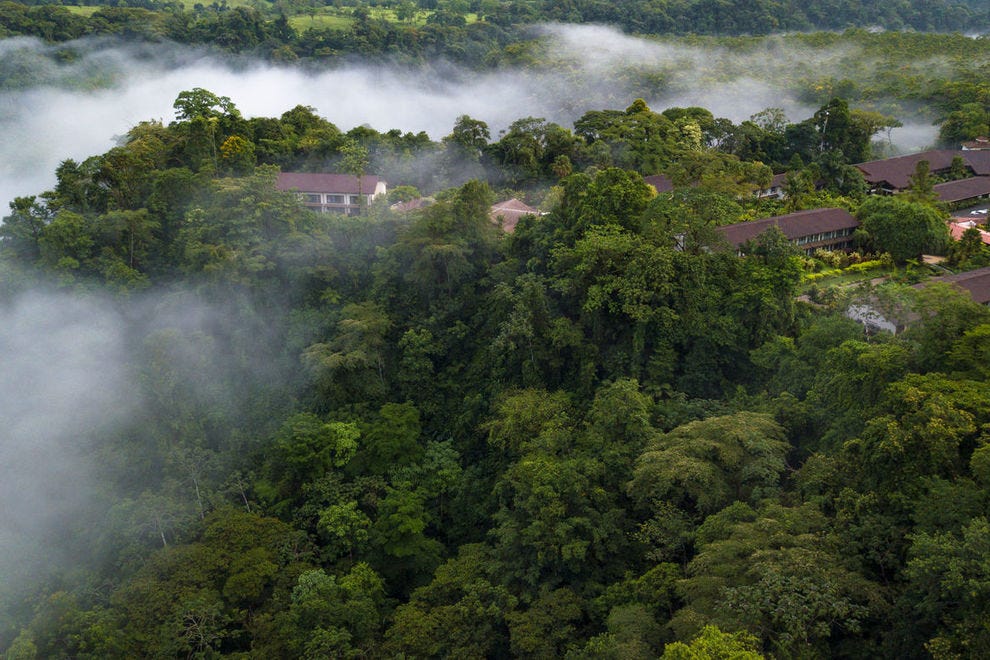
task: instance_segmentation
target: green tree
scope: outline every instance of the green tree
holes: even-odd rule
[[[968,293],[945,283],[930,283],[914,292],[910,309],[917,318],[904,332],[904,338],[917,342],[914,352],[914,361],[920,371],[943,370],[946,358],[955,343],[968,331],[990,320],[990,311],[986,306],[976,303]]]
[[[301,574],[291,593],[291,602],[288,610],[280,619],[288,629],[290,650],[295,657],[308,658],[355,656],[370,650],[380,634],[380,623],[385,602],[384,584],[381,577],[367,564],[359,563],[342,576],[329,575],[322,569],[311,570]]]
[[[872,197],[858,209],[857,216],[870,239],[871,244],[875,249],[889,253],[896,263],[903,264],[910,259],[918,259],[923,252],[943,253],[948,244],[948,231],[942,213],[928,206],[897,197]]]
[[[948,358],[954,375],[981,381],[987,380],[990,376],[990,324],[981,324],[965,331],[961,337],[954,343]]]
[[[969,227],[963,233],[959,240],[952,243],[949,248],[949,264],[954,267],[958,267],[962,270],[966,270],[972,267],[981,267],[987,265],[990,260],[990,252],[984,242],[981,230],[976,227]]]
[[[758,637],[766,653],[784,657],[829,657],[831,640],[854,639],[863,633],[862,622],[882,604],[880,588],[844,565],[841,559],[844,550],[839,538],[828,533],[829,522],[812,504],[791,508],[767,502],[757,511],[738,503],[708,518],[696,533],[697,553],[687,568],[687,578],[679,584],[687,605],[676,614],[672,626],[679,635],[689,634],[705,623],[713,623],[725,629],[744,630]]]
[[[421,424],[419,410],[410,403],[386,403],[380,409],[374,419],[362,425],[362,445],[352,465],[353,470],[370,474],[383,474],[392,469],[398,469],[417,462],[423,457],[424,448],[420,441]]]
[[[193,207],[187,212],[177,238],[181,251],[180,267],[188,273],[200,273],[217,283],[236,284],[258,284],[264,276],[276,273],[286,277],[290,268],[297,269],[315,263],[321,256],[318,250],[312,250],[303,258],[290,260],[292,247],[298,244],[303,229],[309,230],[311,219],[292,194],[275,190],[276,167],[258,167],[254,174],[239,178],[217,179],[212,182],[210,195],[200,204]],[[317,232],[311,229],[305,235],[313,240],[303,241],[307,245],[318,244]],[[267,279],[272,285],[279,280]]]
[[[451,133],[443,139],[447,145],[457,145],[465,155],[477,161],[488,145],[491,138],[488,126],[484,121],[476,120],[466,115],[462,115],[457,118]]]
[[[229,97],[223,96],[218,96],[203,88],[194,88],[179,93],[173,105],[175,111],[176,119],[180,121],[187,121],[199,117],[220,117],[226,115],[238,115],[239,113]]]
[[[917,163],[914,173],[910,176],[910,184],[907,190],[903,193],[902,197],[908,201],[935,206],[938,202],[938,196],[934,189],[934,184],[930,172],[930,163],[926,160],[922,160]]]
[[[26,263],[32,263],[41,256],[41,247],[40,242],[43,231],[46,226],[52,219],[52,214],[44,204],[37,201],[37,197],[19,197],[9,203],[11,214],[5,217],[0,225],[0,245],[6,251]]]
[[[443,547],[441,543],[427,535],[427,525],[432,521],[425,505],[425,497],[410,484],[404,483],[387,489],[385,497],[381,500],[371,533],[372,542],[377,545],[388,559],[388,576],[397,577],[403,568],[410,568],[415,573],[429,571],[438,564]]]
[[[910,605],[914,614],[913,621],[928,637],[926,647],[929,652],[945,657],[980,656],[990,651],[990,638],[985,623],[985,612],[990,603],[990,568],[987,564],[987,557],[990,553],[990,525],[983,516],[972,520],[959,534],[947,533],[920,533],[913,538],[908,565],[904,573],[909,580]]]
[[[820,141],[819,149],[822,153],[833,151],[841,153],[847,163],[858,163],[870,160],[870,138],[880,127],[870,122],[857,119],[851,112],[847,100],[840,98],[833,98],[815,113],[814,118]]]
[[[343,467],[352,459],[358,448],[359,430],[355,423],[328,422],[311,413],[297,413],[285,421],[275,436],[267,463],[278,500],[295,500],[302,485],[321,477],[329,471]]]
[[[505,616],[514,610],[518,601],[493,575],[496,567],[488,550],[480,544],[469,544],[460,547],[456,556],[439,566],[431,582],[413,592],[408,602],[397,607],[386,637],[385,650],[393,654],[401,653],[421,657],[443,656],[465,658],[492,657],[508,653],[508,635]]]
[[[391,321],[379,305],[372,302],[348,304],[341,311],[337,334],[328,341],[310,345],[303,353],[302,360],[311,373],[324,407],[330,409],[351,402],[381,399],[387,390],[386,371],[386,340]]]
[[[974,102],[964,104],[948,114],[939,129],[939,142],[947,148],[958,149],[962,142],[990,134],[990,113],[985,102]]]
[[[688,643],[676,642],[666,645],[661,660],[761,660],[765,657],[758,652],[758,640],[754,636],[744,632],[724,633],[717,626],[709,625],[703,628],[698,635]]]
[[[789,448],[785,442],[783,429],[768,416],[749,412],[741,412],[729,416],[715,417],[681,426],[653,441],[637,459],[633,479],[627,486],[631,496],[644,505],[653,501],[669,500],[680,507],[703,515],[715,512],[734,501],[756,502],[778,491],[780,476],[785,467],[784,458]]]
[[[338,556],[346,554],[353,560],[354,550],[362,548],[368,540],[371,521],[358,507],[357,501],[350,501],[345,503],[332,505],[320,511],[317,527],[323,537],[328,539],[334,554]]]
[[[608,146],[612,162],[617,166],[649,174],[663,172],[685,149],[677,142],[682,136],[674,122],[662,114],[653,112],[642,99],[637,99],[624,111],[615,110],[589,111],[574,123],[575,133],[590,144],[600,141]]]
[[[255,165],[255,149],[253,143],[243,137],[237,135],[233,135],[224,140],[220,147],[220,161],[232,175],[241,176],[252,173]]]
[[[363,178],[370,163],[370,158],[368,149],[354,140],[347,140],[340,148],[340,152],[342,156],[341,166],[344,172],[355,177],[357,181],[359,202],[363,207],[366,203],[363,188]]]

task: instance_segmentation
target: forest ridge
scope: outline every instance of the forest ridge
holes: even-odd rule
[[[990,9],[980,1],[828,2],[413,2],[321,5],[298,2],[151,2],[80,6],[0,2],[0,37],[34,37],[51,44],[40,57],[13,38],[0,61],[0,90],[27,89],[40,83],[113,90],[113,77],[97,67],[68,68],[96,43],[174,43],[316,69],[361,59],[435,65],[437,58],[479,69],[547,68],[568,84],[570,63],[534,24],[604,22],[639,35],[665,35],[729,61],[789,60],[773,70],[810,110],[797,118],[774,106],[733,121],[702,107],[664,107],[639,97],[675,86],[667,68],[630,64],[615,74],[642,92],[609,106],[578,108],[573,123],[521,116],[498,132],[476,117],[460,115],[445,135],[335,124],[303,104],[274,117],[244,116],[233,99],[196,86],[177,95],[170,120],[137,122],[106,152],[60,162],[51,188],[15,198],[0,225],[0,470],[0,651],[4,658],[879,658],[990,658],[990,522],[990,310],[930,276],[990,266],[990,253],[975,228],[951,242],[935,184],[970,177],[961,160],[937,175],[921,164],[898,196],[873,196],[856,164],[895,153],[891,132],[920,117],[945,150],[990,133],[990,39]],[[852,251],[801,253],[777,230],[737,248],[721,239],[724,226],[818,207],[848,210],[859,222]],[[276,184],[279,171],[376,174],[389,182],[389,196],[361,206],[357,217],[314,213]],[[904,321],[898,334],[869,332],[845,313],[856,302]],[[493,202],[522,198],[540,210],[506,232],[490,217]],[[801,51],[833,52],[834,69],[782,56]],[[753,35],[808,29],[846,30],[759,38]],[[412,199],[426,205],[406,214],[391,205]],[[643,179],[661,175],[671,185],[660,193]],[[777,175],[783,197],[760,196]]]
[[[124,415],[73,432],[63,446],[94,474],[76,502],[30,539],[51,549],[31,564],[40,579],[11,581],[3,593],[0,639],[8,657],[695,657],[874,657],[979,656],[990,647],[985,627],[988,384],[985,364],[990,311],[948,287],[904,288],[925,272],[911,257],[922,250],[945,251],[953,268],[987,264],[986,247],[951,248],[923,169],[907,195],[871,198],[852,163],[872,155],[872,137],[892,121],[833,98],[808,119],[791,124],[772,108],[737,126],[699,107],[654,111],[638,99],[624,109],[589,110],[571,129],[524,117],[494,141],[484,122],[462,116],[444,139],[360,127],[344,132],[304,106],[274,118],[243,118],[232,100],[198,88],[179,94],[171,123],[142,122],[106,154],[60,164],[54,189],[15,201],[0,230],[0,288],[5,313],[45,299],[57,319],[68,295],[119,326],[120,364],[104,363],[101,373],[122,372]],[[767,233],[742,256],[720,242],[716,227],[789,209],[847,207],[863,220],[859,259],[893,264],[891,283],[871,293],[916,319],[902,334],[869,336],[843,313],[851,290],[840,286],[817,293],[817,305],[797,299],[806,273],[850,257],[830,253],[802,258],[779,233]],[[434,204],[411,214],[395,214],[383,200],[354,217],[314,214],[274,186],[278,169],[360,171],[391,168],[393,201],[433,192]],[[494,188],[523,190],[546,209],[505,234],[489,217]],[[915,250],[884,258],[889,221],[922,237]],[[785,200],[760,200],[753,194],[784,161],[790,176]],[[639,173],[666,173],[675,188],[659,195]]]
[[[525,27],[547,22],[614,25],[633,35],[757,36],[785,32],[869,28],[978,35],[990,28],[990,9],[981,0],[904,0],[900,2],[841,0],[830,2],[723,0],[693,0],[673,2],[573,0],[566,2],[436,0],[324,4],[304,1],[183,3],[154,0],[119,0],[92,3],[84,10],[74,7],[79,3],[0,2],[0,37],[35,36],[50,42],[63,42],[87,36],[120,36],[155,41],[164,39],[183,44],[203,44],[226,52],[260,55],[279,62],[336,60],[357,57],[386,57],[426,63],[440,58],[478,68],[532,62],[533,33]]]

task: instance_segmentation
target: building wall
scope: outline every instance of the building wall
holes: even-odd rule
[[[365,194],[359,195],[353,194],[331,193],[301,192],[300,195],[305,206],[315,211],[323,213],[333,213],[349,215],[356,215],[360,214],[362,206],[360,198],[364,197],[366,206],[373,201],[375,194]]]
[[[854,231],[851,227],[846,229],[836,230],[796,238],[791,241],[809,256],[819,249],[836,250],[847,250],[853,247],[852,235]]]

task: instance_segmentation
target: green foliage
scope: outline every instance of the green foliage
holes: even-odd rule
[[[311,570],[301,574],[291,593],[291,603],[285,615],[288,640],[288,650],[298,657],[314,658],[331,656],[350,657],[360,654],[358,649],[366,647],[380,632],[378,623],[385,597],[382,579],[367,564],[359,563],[347,574],[339,576],[329,575],[321,569]]]
[[[300,487],[325,475],[330,471],[347,465],[357,451],[360,432],[356,424],[341,422],[325,422],[312,413],[298,413],[285,421],[277,433],[268,455],[268,467],[276,497],[294,499]]]
[[[905,572],[910,582],[909,588],[912,593],[912,608],[926,635],[930,635],[926,645],[931,649],[938,649],[947,654],[980,655],[990,648],[983,616],[987,604],[989,576],[986,559],[990,544],[990,528],[985,517],[975,517],[959,534],[945,533],[921,533],[913,539],[909,562]]]
[[[788,447],[783,440],[783,429],[767,416],[743,412],[734,415],[693,422],[677,428],[650,445],[637,460],[633,480],[628,487],[633,497],[642,503],[657,500],[670,500],[681,508],[704,515],[718,511],[734,501],[757,501],[772,494],[776,489]]]
[[[407,603],[396,608],[394,621],[387,634],[385,649],[390,652],[424,657],[442,655],[461,657],[487,657],[507,651],[506,615],[515,609],[518,600],[490,575],[491,559],[485,548],[478,545],[463,545],[455,557],[438,567],[434,579],[430,584],[415,591]]]
[[[674,627],[692,628],[696,621],[711,621],[728,629],[743,629],[759,636],[767,652],[789,656],[828,656],[828,639],[842,628],[852,637],[861,631],[861,624],[873,608],[882,606],[879,588],[842,564],[837,540],[828,536],[826,518],[809,505],[793,510],[772,503],[758,511],[742,509],[729,516],[732,508],[708,518],[699,533],[699,551],[688,567],[688,578],[680,584],[688,606],[675,617]]]
[[[923,252],[938,254],[944,252],[948,244],[948,231],[942,214],[933,208],[898,197],[872,197],[860,207],[857,216],[870,239],[870,243],[874,250],[888,252],[897,264],[903,264],[909,260],[919,258]]]
[[[990,472],[986,309],[944,286],[872,288],[878,306],[902,311],[909,327],[901,334],[865,336],[856,321],[795,299],[803,264],[780,234],[770,231],[741,257],[720,245],[714,228],[754,214],[748,192],[769,174],[754,154],[779,163],[800,152],[804,183],[821,174],[834,189],[857,193],[847,159],[890,120],[826,97],[816,117],[796,125],[770,110],[737,127],[699,107],[588,111],[571,131],[530,117],[515,123],[494,145],[484,123],[462,116],[442,144],[425,136],[358,128],[345,133],[301,106],[275,118],[243,119],[228,100],[198,88],[179,96],[174,123],[142,123],[105,155],[59,164],[53,191],[15,200],[0,232],[1,311],[17,310],[34,273],[67,288],[106,291],[119,311],[136,403],[124,422],[93,438],[94,528],[79,521],[44,539],[68,567],[31,589],[0,592],[0,647],[11,657],[733,657],[902,657],[985,654],[985,512]],[[507,236],[488,217],[495,194],[480,178],[436,194],[433,206],[402,217],[377,204],[357,219],[314,215],[274,187],[277,168],[375,170],[384,163],[400,171],[426,152],[443,171],[421,175],[432,187],[462,166],[492,182],[532,185],[563,177],[544,203],[548,214],[528,218]],[[927,205],[896,199],[864,201],[859,212],[873,239],[905,261],[930,244],[938,214]],[[204,12],[203,23],[231,25],[230,49],[265,36],[252,11]],[[367,10],[350,16],[367,49],[399,32]],[[482,7],[482,30],[555,9],[509,5]],[[681,186],[660,196],[622,163],[675,177]],[[877,49],[886,35],[800,36],[812,48],[846,39]],[[449,4],[420,34],[442,37],[464,8]],[[980,89],[946,89],[945,112]],[[340,35],[308,35],[310,48],[329,48]],[[695,16],[699,30],[716,29],[708,14]]]
[[[756,650],[756,638],[744,632],[730,633],[724,633],[716,626],[709,625],[704,627],[698,635],[690,643],[676,642],[665,646],[662,660],[759,660],[765,657]]]

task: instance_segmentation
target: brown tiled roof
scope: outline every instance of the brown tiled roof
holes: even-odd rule
[[[932,282],[945,282],[959,287],[969,292],[974,301],[981,304],[990,303],[990,266],[970,271],[931,279],[914,287],[918,288]]]
[[[419,197],[407,201],[394,203],[390,207],[391,212],[404,213],[423,208],[432,205],[436,200],[432,197],[426,197],[428,198]]]
[[[538,215],[541,213],[536,209],[529,206],[520,200],[516,199],[511,199],[496,204],[490,208],[490,216],[493,222],[499,223],[500,221],[504,231],[511,233],[515,228],[521,218],[526,215]]]
[[[737,246],[755,238],[772,226],[778,226],[788,239],[793,240],[812,235],[837,230],[858,228],[859,222],[846,209],[832,208],[809,210],[747,222],[723,226],[717,229],[728,242]]]
[[[771,188],[776,187],[782,187],[786,182],[787,172],[783,173],[777,174],[772,177],[770,185]]]
[[[975,175],[990,175],[990,151],[956,150],[932,150],[893,158],[856,164],[856,167],[862,171],[867,182],[874,185],[886,184],[897,190],[907,189],[918,162],[929,161],[930,171],[935,172],[950,169],[954,157],[959,156]]]
[[[371,195],[375,193],[376,187],[380,180],[378,176],[372,175],[362,175],[360,190],[357,177],[347,174],[319,173],[303,173],[285,172],[279,174],[276,184],[277,190],[322,193],[357,194]]]
[[[940,201],[950,203],[962,201],[980,197],[986,195],[990,195],[990,176],[981,176],[938,184],[933,187]]]
[[[660,174],[658,175],[652,175],[643,177],[644,182],[654,187],[658,193],[668,192],[673,190],[674,186],[671,180],[665,175]]]
[[[971,150],[961,152],[963,159],[972,168],[975,175],[980,176],[990,176],[990,150]]]

